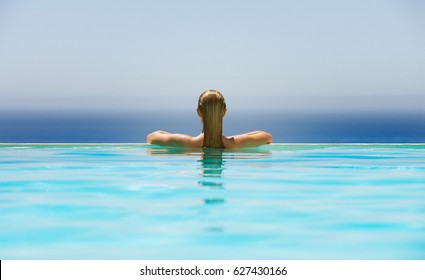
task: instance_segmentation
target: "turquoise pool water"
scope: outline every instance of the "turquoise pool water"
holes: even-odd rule
[[[425,259],[425,145],[304,145],[300,144],[264,146],[260,148],[234,151],[169,149],[140,144],[89,145],[85,144],[0,144],[0,259]]]

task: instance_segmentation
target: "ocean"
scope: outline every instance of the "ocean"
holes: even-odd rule
[[[224,134],[228,136],[256,130],[263,130],[272,134],[274,143],[425,143],[425,112],[404,113],[326,112],[304,113],[298,112],[233,112],[226,115],[224,122]],[[156,130],[163,130],[175,133],[181,133],[196,135],[201,131],[201,124],[195,113],[163,112],[142,112],[4,112],[0,112],[0,143],[142,143],[146,141],[146,134]]]

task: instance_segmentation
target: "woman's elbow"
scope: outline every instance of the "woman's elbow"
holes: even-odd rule
[[[264,142],[264,144],[268,144],[272,143],[272,135],[269,133],[263,131],[259,131],[260,134],[261,132],[261,137]]]
[[[162,131],[157,131],[153,132],[147,135],[146,140],[147,143],[152,144],[153,144],[153,143],[157,137]]]
[[[147,135],[146,140],[147,143],[152,144],[152,141],[153,133],[151,133]]]
[[[266,134],[266,142],[267,144],[271,144],[272,142],[272,135],[268,133],[264,133]]]
[[[267,144],[271,144],[272,142],[272,135],[270,133],[264,132],[263,133],[266,145]]]

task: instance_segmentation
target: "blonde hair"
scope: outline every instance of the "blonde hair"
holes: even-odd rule
[[[222,120],[226,110],[226,105],[225,100],[223,96],[219,91],[215,90],[208,90],[203,92],[200,96],[198,100],[198,110],[200,113],[202,118],[204,138],[203,141],[203,148],[225,148],[222,139]]]

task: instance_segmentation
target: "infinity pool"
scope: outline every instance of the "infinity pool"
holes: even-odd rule
[[[0,144],[0,259],[425,259],[425,145],[328,145],[278,144],[243,150],[191,150],[162,148],[141,144]]]

